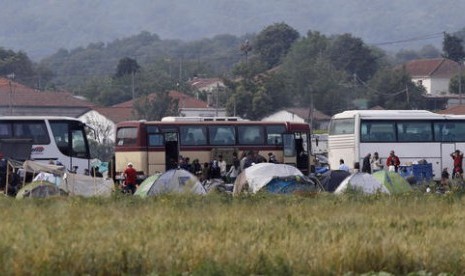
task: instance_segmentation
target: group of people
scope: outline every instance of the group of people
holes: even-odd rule
[[[398,172],[399,167],[400,165],[400,161],[399,157],[395,154],[394,150],[391,150],[389,156],[386,160],[385,164],[383,164],[378,152],[374,152],[374,154],[368,153],[363,159],[362,164],[361,171],[365,173],[374,173],[378,171],[383,170],[385,165],[389,170],[389,171],[393,171]],[[343,159],[340,160],[339,170],[349,171],[351,169],[345,164]],[[354,165],[354,170],[359,170],[360,168],[359,162]]]
[[[259,151],[244,151],[239,159],[237,152],[233,152],[231,164],[228,165],[221,154],[214,159],[201,165],[198,159],[194,159],[191,164],[189,157],[180,157],[178,162],[175,168],[180,168],[188,171],[197,176],[200,181],[215,179],[221,179],[226,182],[233,183],[239,174],[245,169],[258,163],[268,162],[271,163],[278,163],[276,156],[272,152],[268,153],[268,159],[259,154]],[[123,192],[134,194],[138,186],[137,177],[137,172],[134,168],[133,164],[129,162],[122,176],[124,180],[123,188]]]
[[[233,152],[231,164],[227,164],[222,155],[218,155],[218,159],[214,159],[213,161],[204,163],[204,166],[201,174],[199,178],[201,181],[213,179],[221,179],[226,182],[230,183],[234,182],[238,175],[244,170],[249,167],[254,165],[254,164],[267,162],[274,163],[278,163],[276,157],[272,152],[268,153],[268,160],[257,152],[259,151],[244,151],[239,159],[237,152]]]

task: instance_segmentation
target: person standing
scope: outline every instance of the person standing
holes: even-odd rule
[[[400,161],[398,157],[397,155],[396,157],[394,150],[391,150],[389,157],[387,159],[386,164],[389,168],[390,172],[392,167],[396,173],[397,171],[398,173],[398,169],[400,165]]]
[[[350,168],[345,164],[343,159],[340,159],[340,164],[338,169],[341,170],[349,172]]]
[[[222,178],[224,179],[226,175],[227,171],[227,164],[225,160],[224,160],[222,155],[219,155],[218,158],[218,165],[220,169],[220,173],[221,177]]]
[[[129,162],[124,172],[124,178],[125,180],[123,186],[123,191],[127,193],[129,192],[132,194],[134,194],[137,188],[137,171],[133,168],[133,164],[130,162]]]
[[[370,162],[371,162],[372,172],[374,173],[383,169],[383,165],[379,156],[378,152],[374,152],[373,156]]]
[[[271,163],[278,163],[275,155],[271,152],[269,152],[268,155],[268,162]]]
[[[451,154],[452,160],[453,158],[453,163],[454,167],[452,176],[454,179],[457,175],[458,174],[461,178],[463,175],[463,165],[462,167],[463,161],[463,153],[459,150],[458,149],[453,153]]]
[[[371,153],[369,153],[364,157],[362,167],[362,172],[371,174],[372,170],[371,172],[371,162],[370,164],[371,158]]]

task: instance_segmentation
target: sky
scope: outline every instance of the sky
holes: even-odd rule
[[[451,0],[406,0],[402,1],[384,0],[131,0],[3,0],[0,21],[0,47],[25,52],[34,59],[39,59],[54,53],[60,48],[71,49],[78,47],[86,47],[89,43],[102,42],[106,43],[147,31],[157,34],[163,39],[194,40],[225,33],[240,36],[250,33],[257,33],[265,27],[274,23],[284,22],[297,30],[304,35],[310,30],[329,35],[334,34],[350,33],[368,43],[388,49],[415,48],[425,44],[432,44],[440,48],[443,32],[453,33],[465,27],[465,18],[462,14],[465,9],[465,1]]]

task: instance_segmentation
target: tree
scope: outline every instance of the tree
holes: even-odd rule
[[[351,76],[355,75],[362,80],[365,81],[369,80],[378,69],[377,58],[373,53],[371,49],[365,45],[361,39],[352,37],[350,34],[345,34],[336,37],[332,43],[328,50],[328,56],[335,68],[346,71],[350,77]]]
[[[404,69],[397,69],[385,68],[385,69],[378,71],[374,77],[368,82],[368,86],[371,92],[370,97],[370,105],[373,106],[378,105],[388,109],[421,109],[425,107],[425,99],[423,96],[426,92],[423,86],[418,86],[410,80],[412,79]]]
[[[449,83],[449,92],[454,94],[458,94],[460,93],[460,89],[464,89],[465,87],[465,74],[462,72],[461,76],[458,74],[451,78],[450,82]],[[461,86],[460,88],[459,81],[461,82]]]
[[[115,77],[120,78],[127,75],[131,75],[134,74],[140,70],[140,67],[136,60],[128,57],[119,60],[116,71],[115,76]]]
[[[178,101],[170,97],[168,91],[164,91],[166,92],[162,92],[142,97],[134,103],[135,114],[138,119],[153,120],[160,120],[166,116],[178,116]]]
[[[269,26],[262,30],[257,36],[254,43],[253,42],[254,47],[253,51],[257,53],[258,57],[263,63],[267,64],[267,67],[270,68],[276,66],[287,53],[291,47],[294,42],[299,38],[299,33],[294,29],[288,25],[284,23],[276,23]]]
[[[86,115],[84,119],[85,122],[92,127],[93,131],[92,132],[93,135],[90,135],[89,144],[91,154],[91,158],[97,158],[104,161],[109,161],[113,155],[114,151],[114,142],[107,138],[114,136],[112,123],[105,119],[99,116],[94,112]]]
[[[443,56],[446,58],[459,62],[463,61],[465,54],[462,43],[462,39],[458,38],[457,36],[451,35],[444,33],[443,48]]]
[[[32,62],[29,58],[26,53],[19,51],[20,52],[15,52],[11,50],[6,50],[0,47],[0,75],[5,76],[10,75],[14,75],[15,81],[25,84],[32,87],[35,87],[35,73]]]

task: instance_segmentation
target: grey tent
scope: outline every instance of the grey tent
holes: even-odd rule
[[[354,190],[359,191],[366,194],[383,193],[390,194],[389,190],[378,180],[370,174],[366,173],[356,173],[347,177],[339,186],[334,193],[337,194],[341,194],[347,191]]]
[[[169,193],[188,193],[204,195],[206,191],[195,175],[192,174],[186,170],[182,169],[173,169],[167,171],[159,176],[153,183],[147,193],[147,196],[152,196]]]
[[[31,183],[30,183],[25,186],[19,190],[16,196],[17,199],[30,198],[45,198],[55,196],[68,196],[67,192],[61,189],[54,184],[49,182],[43,181],[36,181]]]

